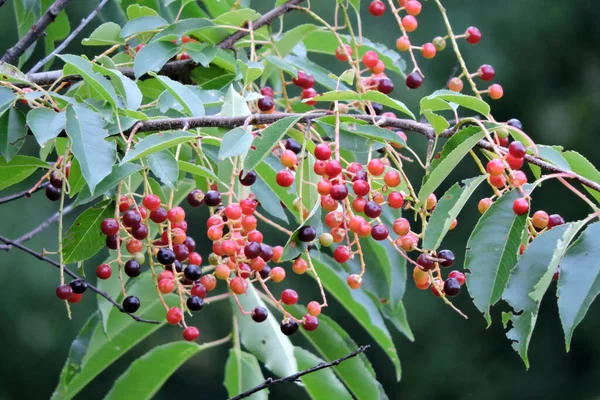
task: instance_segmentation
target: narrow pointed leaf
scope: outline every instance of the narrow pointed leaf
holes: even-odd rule
[[[490,113],[490,106],[484,101],[473,96],[463,94],[448,90],[442,89],[444,90],[439,90],[421,100],[421,114],[425,110],[430,110],[435,111],[439,110],[438,104],[440,100],[447,103],[451,102],[459,105],[463,107],[468,108],[486,116]],[[448,105],[448,109],[452,109],[452,107]]]
[[[88,209],[79,216],[67,232],[63,241],[63,254],[65,264],[86,260],[90,258],[103,248],[105,248],[106,236],[102,234],[100,227],[101,223],[104,219],[114,216],[114,202],[109,200]]]
[[[187,115],[193,117],[204,116],[205,110],[201,100],[195,95],[193,90],[189,87],[171,79],[165,76],[161,76],[154,73],[149,74],[154,76],[169,92],[181,105]]]
[[[149,43],[138,52],[134,60],[134,73],[136,78],[138,78],[150,71],[157,72],[174,56],[177,54],[178,48],[176,44],[169,42],[159,41],[161,42],[155,42]]]
[[[37,158],[28,156],[14,156],[9,163],[1,157],[0,159],[0,175],[2,178],[0,181],[0,190],[21,182],[35,172],[38,168],[50,168],[49,164]]]
[[[123,158],[120,164],[122,165],[149,155],[175,146],[179,144],[195,140],[198,136],[194,133],[183,131],[176,131],[172,132],[156,133],[148,136],[139,141]]]
[[[22,112],[15,108],[10,108],[8,111],[4,112],[0,118],[0,152],[5,160],[9,161],[19,152],[25,141],[25,137],[27,133],[27,127],[25,123],[25,117]]]
[[[107,78],[98,73],[94,72],[91,62],[82,57],[74,55],[67,54],[58,56],[66,63],[64,70],[64,74],[75,73],[81,75],[86,83],[95,91],[96,91],[100,98],[106,101],[114,107],[118,107],[117,94]]]

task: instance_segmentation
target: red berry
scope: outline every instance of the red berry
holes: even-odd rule
[[[385,166],[381,159],[375,158],[371,159],[367,165],[368,172],[374,176],[378,176],[382,175],[385,170]]]
[[[416,262],[423,270],[430,270],[434,268],[435,264],[435,262],[427,257],[425,254],[420,254],[417,259]]]
[[[325,171],[326,175],[330,178],[334,178],[336,177],[342,172],[342,168],[340,162],[336,160],[329,160],[325,165]]]
[[[509,145],[508,150],[510,154],[511,155],[516,158],[523,158],[526,154],[527,150],[525,146],[522,142],[518,141],[514,141]]]
[[[413,15],[411,16],[416,16],[421,12],[422,6],[420,2],[416,0],[411,0],[406,3],[405,8],[408,14]]]
[[[330,147],[326,144],[320,144],[315,147],[314,153],[315,157],[319,160],[326,161],[331,157],[332,152]]]
[[[301,87],[305,89],[311,88],[313,87],[315,83],[314,78],[313,76],[303,71],[299,71],[297,77],[292,80],[295,85]]]
[[[505,186],[506,182],[506,178],[504,174],[496,176],[491,176],[489,177],[489,181],[491,185],[497,188],[501,188]]]
[[[322,179],[318,182],[317,187],[318,191],[320,195],[329,195],[331,190],[332,185],[330,181],[326,179]]]
[[[111,218],[107,218],[102,221],[101,225],[101,229],[102,233],[108,236],[115,235],[118,233],[119,229],[119,224],[115,219]]]
[[[422,46],[422,50],[421,50],[423,57],[427,59],[431,59],[435,57],[437,51],[435,47],[432,43],[427,43]]]
[[[487,64],[483,64],[478,70],[478,74],[481,80],[485,81],[489,81],[493,79],[495,76],[495,71],[494,69],[491,65]]]
[[[523,198],[517,198],[513,203],[513,211],[518,215],[525,215],[529,210],[529,203],[527,199]]]
[[[282,292],[281,296],[281,300],[284,304],[289,305],[293,305],[297,303],[298,301],[298,296],[297,292],[291,289],[286,289]]]
[[[97,267],[96,272],[96,274],[99,279],[108,279],[112,275],[112,271],[111,267],[107,264],[101,264]]]
[[[267,96],[273,98],[275,94],[272,88],[268,86],[264,86],[260,91],[260,92],[263,96]]]
[[[394,88],[394,84],[391,79],[387,78],[382,78],[384,79],[380,79],[377,86],[377,90],[382,93],[387,94],[393,92]]]
[[[197,296],[201,298],[206,298],[207,292],[206,288],[200,283],[196,283],[192,286],[191,291],[191,296]]]
[[[341,46],[336,49],[335,54],[336,58],[340,61],[345,62],[349,60],[352,56],[353,55],[353,51],[350,45],[346,44],[342,47]]]
[[[465,282],[465,276],[462,272],[458,271],[451,271],[448,276],[449,279],[456,279],[459,283],[462,286]]]
[[[170,222],[175,223],[182,222],[185,218],[185,212],[183,208],[179,206],[178,206],[171,208],[167,213],[167,217]]]
[[[276,283],[280,282],[284,280],[286,276],[286,273],[284,269],[280,267],[276,267],[271,269],[270,274],[271,280]]]
[[[386,4],[379,0],[375,0],[370,3],[369,8],[369,13],[374,16],[378,17],[384,14],[386,10]]]
[[[410,41],[408,37],[406,36],[400,36],[396,41],[396,48],[400,51],[407,51],[410,47]]]
[[[402,236],[407,235],[410,230],[410,222],[405,218],[399,218],[394,221],[393,226],[393,230],[397,235]]]
[[[503,88],[501,85],[497,84],[493,84],[489,86],[488,90],[490,98],[494,100],[497,100],[503,97]]]
[[[370,191],[370,186],[368,182],[363,180],[358,180],[353,183],[353,189],[354,193],[358,196],[366,196]]]
[[[307,331],[313,331],[317,329],[318,327],[318,320],[315,316],[309,315],[308,314],[304,317],[303,328]]]
[[[67,300],[73,295],[73,291],[70,285],[68,284],[62,284],[64,285],[59,285],[56,289],[56,294],[59,299],[63,300]]]
[[[404,196],[399,192],[393,191],[395,192],[391,192],[388,196],[388,203],[391,208],[399,209],[400,208],[404,205]]]
[[[378,241],[385,240],[389,235],[389,231],[387,227],[385,225],[381,224],[377,224],[372,227],[371,231],[371,235],[373,239]]]
[[[333,200],[337,200],[340,201],[345,199],[348,195],[348,190],[345,184],[336,184],[331,187],[330,195]]]
[[[161,202],[160,198],[158,195],[150,194],[143,197],[143,206],[150,211],[158,210],[156,209],[160,208]]]
[[[510,154],[508,154],[506,158],[507,163],[510,167],[512,169],[520,169],[524,163],[524,159],[522,158],[516,158]]]
[[[182,320],[183,314],[180,308],[174,307],[173,307],[168,310],[166,315],[166,319],[169,324],[175,325],[179,323]]]
[[[288,187],[292,185],[294,181],[294,175],[288,170],[282,170],[277,173],[276,177],[276,181],[278,185],[284,187]]]
[[[272,111],[275,107],[275,103],[272,97],[265,96],[257,101],[257,105],[260,111],[264,112],[268,112]]]
[[[74,304],[79,303],[81,300],[83,296],[83,293],[73,293],[67,300],[69,303]]]
[[[565,221],[562,216],[561,216],[558,214],[553,214],[549,216],[548,224],[547,226],[549,230],[555,226],[558,226],[563,224],[566,222]]]
[[[418,26],[418,22],[416,18],[412,15],[407,15],[402,18],[401,24],[407,32],[412,32],[416,30]]]
[[[366,67],[370,69],[375,67],[377,64],[379,60],[379,56],[378,56],[377,52],[376,52],[372,50],[368,50],[370,51],[365,52],[362,58],[362,61],[365,66]]]
[[[155,210],[150,213],[150,219],[154,222],[158,224],[158,223],[162,223],[167,220],[167,212],[164,208],[160,208],[156,210]]]
[[[407,76],[407,77],[405,82],[407,87],[410,89],[415,89],[419,88],[422,84],[423,83],[423,79],[421,75],[417,72],[416,71],[411,73]]]
[[[335,260],[339,263],[344,263],[348,261],[350,257],[350,251],[348,247],[344,246],[338,246],[334,251],[333,255]]]
[[[374,201],[369,201],[365,204],[364,211],[365,215],[370,218],[377,218],[381,214],[382,210],[381,206],[377,203]]]
[[[492,176],[498,176],[504,173],[504,166],[503,162],[499,159],[492,159],[487,163],[486,168],[487,172]]]
[[[467,42],[471,44],[476,44],[480,42],[482,37],[482,35],[479,29],[473,26],[472,26],[468,28],[467,29],[465,33]]]
[[[175,284],[173,279],[163,279],[158,281],[158,289],[161,293],[165,294],[169,294],[170,293],[174,290]]]
[[[395,187],[399,185],[401,181],[401,179],[400,174],[396,171],[391,170],[393,171],[389,171],[385,174],[384,179],[385,184],[389,187]]]
[[[237,277],[232,279],[229,285],[232,292],[238,295],[244,294],[247,290],[248,284],[246,280],[240,277]]]
[[[310,99],[311,99],[317,96],[317,93],[315,89],[311,87],[312,88],[303,89],[301,93],[301,97],[303,100]],[[304,102],[306,104],[311,106],[316,104],[317,102],[313,100],[309,100]]]
[[[193,326],[189,326],[184,330],[183,335],[185,340],[188,341],[192,341],[196,340],[199,336],[199,329]]]

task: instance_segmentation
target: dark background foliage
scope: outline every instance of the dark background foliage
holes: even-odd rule
[[[600,348],[597,343],[600,318],[598,305],[593,305],[585,321],[577,328],[570,354],[564,353],[564,341],[552,287],[543,303],[530,350],[531,369],[527,371],[505,337],[500,319],[504,304],[494,307],[494,323],[489,329],[465,292],[455,302],[470,317],[465,321],[429,293],[422,293],[409,283],[405,303],[416,341],[411,343],[399,334],[394,337],[403,367],[402,382],[396,383],[392,366],[379,348],[375,347],[367,354],[390,398],[419,399],[498,399],[502,398],[591,399],[600,396],[597,379],[600,374]],[[586,0],[564,2],[472,0],[454,0],[445,4],[457,32],[472,24],[480,27],[485,37],[479,46],[465,47],[465,57],[472,71],[483,62],[495,65],[497,81],[504,86],[505,98],[493,103],[493,114],[499,121],[517,117],[536,142],[561,146],[581,152],[596,165],[600,165],[600,156],[593,146],[600,124],[597,114],[600,104],[600,31],[597,26],[600,12],[594,2]],[[14,250],[0,255],[0,279],[2,292],[0,308],[0,399],[27,399],[48,398],[53,391],[72,339],[97,305],[89,293],[82,303],[73,307],[73,320],[68,320],[63,303],[55,300],[54,289],[58,282],[57,270],[24,254]],[[184,396],[207,399],[221,399],[227,397],[222,383],[226,346],[203,353],[184,365],[155,397],[162,399]],[[56,206],[39,193],[31,198],[1,206],[0,234],[18,237],[55,212]],[[138,346],[96,379],[78,398],[100,399],[129,363],[155,345],[180,339],[180,329],[165,327]],[[394,95],[416,110],[421,97],[444,85],[454,65],[452,52],[447,50],[431,61],[419,59],[426,76],[425,85],[410,93],[398,78]],[[551,213],[560,212],[568,221],[582,217],[586,206],[556,184],[545,184],[533,200],[533,210],[544,209]],[[231,329],[228,304],[217,304],[196,317],[203,341],[215,340]],[[364,1],[364,34],[370,39],[393,47],[398,31],[391,14],[376,20],[365,12],[368,1]],[[446,239],[444,246],[453,250],[462,262],[466,241],[477,219],[476,199],[460,215],[458,228]],[[428,41],[442,32],[441,19],[433,3],[425,1],[419,27],[412,37],[415,44]],[[0,11],[1,53],[16,41],[16,29],[12,5],[10,0]],[[326,313],[341,323],[359,344],[368,343],[369,337],[335,302]],[[206,213],[196,210],[188,220],[205,257],[209,253],[203,230]],[[74,0],[67,10],[73,27],[98,2],[85,0]],[[29,242],[32,248],[54,250],[56,245],[56,226]],[[306,277],[295,277],[291,284],[305,300],[313,298],[314,282]],[[272,389],[273,398],[302,399],[305,395],[301,389],[288,385]],[[458,179],[476,175],[475,166],[466,159],[452,177]],[[332,15],[334,1],[312,2],[314,10],[327,17]],[[409,144],[419,151],[424,151],[423,138],[409,135]],[[253,0],[254,6],[263,12],[272,6],[273,0]],[[332,56],[313,59],[333,69],[338,67]],[[76,41],[67,50],[73,53],[91,52]],[[295,24],[303,22],[305,17],[291,13],[285,23]],[[86,274],[93,276],[98,257],[85,265]],[[26,147],[32,152],[37,151],[34,139]]]

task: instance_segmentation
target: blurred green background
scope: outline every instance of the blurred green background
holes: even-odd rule
[[[500,312],[507,307],[502,303],[493,309],[494,324],[489,328],[464,291],[455,302],[470,318],[466,321],[427,292],[420,292],[409,282],[405,300],[409,321],[416,338],[414,344],[392,330],[403,368],[402,382],[395,382],[393,367],[380,349],[374,346],[368,355],[390,398],[417,399],[598,399],[600,395],[597,379],[600,375],[599,304],[593,305],[583,323],[577,328],[570,353],[565,354],[564,341],[556,306],[555,287],[551,287],[543,303],[530,349],[531,368],[527,372],[505,336],[500,320]],[[561,146],[581,152],[595,164],[600,166],[600,154],[592,148],[600,127],[597,117],[600,106],[600,28],[600,8],[591,0],[556,1],[528,0],[524,1],[454,0],[445,4],[455,30],[459,32],[471,25],[477,25],[485,36],[478,46],[462,44],[466,60],[472,71],[485,62],[496,68],[496,81],[504,86],[504,98],[491,104],[496,120],[521,119],[526,131],[536,142]],[[55,299],[54,290],[58,282],[57,270],[13,249],[0,254],[0,322],[0,399],[29,399],[48,398],[53,391],[73,337],[97,305],[89,292],[81,303],[73,307],[73,320],[67,318],[64,305]],[[183,396],[206,399],[224,399],[227,395],[222,383],[227,345],[199,354],[180,369],[155,397],[161,399]],[[30,198],[0,206],[0,233],[14,238],[28,231],[55,212],[56,206],[39,193]],[[180,329],[165,327],[138,346],[97,378],[78,398],[93,399],[101,398],[130,363],[155,345],[180,339]],[[455,63],[452,52],[447,50],[432,60],[418,59],[427,79],[419,90],[409,92],[397,76],[394,96],[417,111],[419,98],[444,85]],[[534,195],[533,208],[561,214],[568,220],[581,218],[587,211],[585,205],[558,185],[549,182]],[[228,304],[217,304],[193,318],[201,330],[201,342],[223,337],[230,329],[230,312]],[[365,36],[393,48],[399,30],[389,12],[378,20],[365,12],[369,1],[363,1],[363,31]],[[457,253],[459,267],[464,254],[465,243],[478,217],[475,197],[459,218],[458,225],[443,245]],[[440,17],[434,3],[425,0],[418,30],[411,36],[413,43],[423,43],[442,33]],[[358,344],[370,343],[369,335],[334,301],[327,312],[347,330]],[[12,0],[0,9],[1,52],[14,43],[17,37]],[[190,231],[201,247],[201,254],[206,257],[208,249],[203,230],[206,212],[195,210],[189,219]],[[98,3],[90,0],[73,0],[67,10],[73,27]],[[56,225],[27,244],[34,249],[55,249],[56,231]],[[292,384],[271,388],[272,398],[304,399],[306,393]],[[309,277],[293,277],[291,283],[306,300],[314,295],[314,283]],[[330,20],[335,1],[312,1],[313,9]],[[467,160],[450,177],[458,179],[476,175],[475,165]],[[425,145],[422,137],[409,134],[409,144],[422,154]],[[90,54],[95,48],[83,48],[76,39],[66,52]],[[332,57],[320,56],[313,59],[335,70],[340,64]],[[285,18],[289,26],[308,21],[305,16],[292,13]],[[263,12],[271,8],[274,0],[253,0],[254,7]],[[30,186],[36,179],[32,178],[23,185],[5,191],[4,195]],[[86,272],[92,276],[98,258],[86,265]],[[24,150],[36,152],[36,144],[31,139]],[[41,57],[41,45],[32,58]],[[303,345],[302,338],[294,337],[295,343]],[[79,38],[92,31],[90,26]],[[478,195],[487,195],[487,188]],[[450,186],[450,181],[438,193]]]

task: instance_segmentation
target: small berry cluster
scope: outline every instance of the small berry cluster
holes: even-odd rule
[[[61,197],[62,190],[63,186],[63,179],[65,176],[68,180],[70,169],[71,164],[67,163],[66,167],[65,165],[64,176],[62,171],[55,171],[50,174],[48,178],[49,184],[45,189],[45,194],[48,199],[52,201],[58,201]]]

